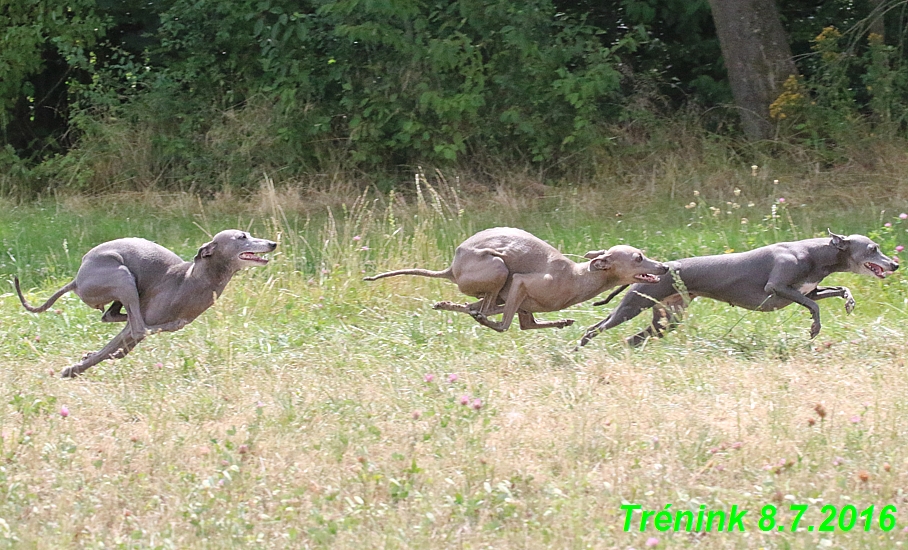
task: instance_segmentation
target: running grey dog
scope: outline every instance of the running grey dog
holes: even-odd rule
[[[78,363],[62,371],[62,377],[73,377],[104,360],[122,358],[150,333],[180,330],[213,305],[235,273],[244,267],[263,266],[269,261],[259,255],[275,250],[277,243],[251,237],[248,233],[237,230],[224,230],[199,249],[193,261],[185,261],[166,248],[142,238],[123,238],[100,244],[85,254],[75,279],[56,292],[41,306],[30,306],[23,296],[18,278],[13,281],[21,303],[28,311],[39,313],[45,311],[66,292],[74,292],[90,307],[101,310],[110,305],[101,318],[101,322],[127,322],[127,326],[100,351],[87,354]]]
[[[667,263],[673,274],[654,285],[633,285],[616,308],[607,318],[588,329],[580,342],[581,347],[598,334],[637,316],[646,309],[654,308],[652,325],[627,340],[629,345],[638,346],[651,337],[661,337],[679,322],[690,299],[703,296],[755,311],[775,311],[795,302],[810,310],[813,321],[810,331],[810,338],[816,337],[821,328],[819,309],[816,300],[832,297],[844,298],[846,312],[850,314],[856,303],[847,287],[819,287],[819,283],[830,274],[837,272],[849,272],[874,276],[880,279],[898,269],[899,264],[882,253],[878,244],[863,235],[842,236],[829,232],[829,237],[778,243],[741,253],[685,258]]]
[[[399,275],[415,275],[452,280],[462,293],[481,299],[476,303],[458,304],[447,301],[435,303],[434,309],[467,313],[482,325],[500,332],[507,331],[516,313],[522,330],[545,328],[562,328],[573,324],[573,318],[554,321],[537,321],[532,313],[558,311],[592,298],[610,288],[630,283],[655,284],[668,269],[664,264],[648,259],[636,248],[620,245],[609,249],[588,252],[584,257],[591,261],[580,263],[574,262],[546,242],[523,230],[501,227],[478,232],[457,247],[452,265],[445,270],[403,269],[364,278],[368,281]],[[501,322],[490,321],[487,316],[502,314]]]

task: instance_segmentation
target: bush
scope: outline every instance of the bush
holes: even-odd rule
[[[870,35],[862,52],[850,51],[843,46],[844,36],[835,27],[827,27],[813,40],[813,51],[805,78],[789,77],[780,96],[770,107],[771,116],[779,122],[780,136],[790,141],[806,145],[833,161],[849,154],[849,146],[869,135],[875,134],[890,137],[904,134],[908,120],[908,69],[895,47],[885,45],[878,35]]]
[[[617,53],[635,47],[630,37],[603,48],[596,28],[556,12],[550,0],[479,2],[472,0],[392,3],[345,0],[300,3],[283,0],[232,2],[175,0],[161,13],[155,46],[149,49],[147,62],[115,65],[83,91],[92,95],[91,105],[109,105],[103,113],[91,112],[89,116],[114,118],[142,127],[154,126],[156,146],[172,172],[198,178],[214,171],[219,152],[210,149],[209,138],[227,116],[268,105],[271,113],[262,120],[292,171],[317,171],[341,157],[349,166],[370,170],[429,163],[442,166],[480,153],[550,165],[591,145],[607,141],[596,122],[616,118],[621,104]],[[233,184],[242,184],[244,177],[238,174]]]

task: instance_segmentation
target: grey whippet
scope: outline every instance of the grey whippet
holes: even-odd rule
[[[101,322],[127,322],[127,326],[100,351],[87,354],[77,363],[61,372],[63,377],[73,377],[104,360],[122,358],[150,333],[179,330],[213,305],[235,273],[244,267],[265,265],[269,261],[259,255],[275,250],[277,243],[251,237],[248,233],[237,230],[224,230],[199,249],[193,261],[184,261],[172,251],[150,241],[139,238],[123,238],[100,244],[86,253],[74,279],[55,293],[42,305],[35,307],[28,304],[21,291],[18,277],[14,282],[20,301],[27,310],[37,313],[45,311],[63,294],[72,291],[91,307],[100,310],[111,304],[101,317]]]
[[[626,340],[629,345],[638,346],[651,336],[660,337],[679,322],[689,301],[699,295],[751,310],[772,311],[796,303],[806,307],[812,315],[811,339],[820,332],[821,324],[817,300],[832,297],[844,298],[846,312],[850,314],[856,303],[847,287],[819,287],[819,283],[833,272],[848,272],[870,275],[882,279],[900,265],[882,253],[878,244],[863,235],[842,236],[830,232],[828,237],[776,243],[746,252],[686,258],[668,262],[672,274],[655,285],[634,285],[607,318],[590,327],[580,341],[582,347],[599,333],[625,322],[649,308],[654,310],[652,325]]]
[[[578,263],[567,258],[553,246],[521,229],[498,227],[478,232],[458,246],[451,266],[444,270],[402,269],[364,278],[368,281],[399,275],[415,275],[452,280],[458,286],[461,293],[481,299],[471,304],[457,304],[447,301],[435,303],[434,309],[467,313],[482,325],[500,332],[507,331],[516,313],[522,330],[542,328],[561,328],[571,325],[575,320],[537,321],[532,313],[557,311],[592,298],[612,287],[629,283],[655,284],[668,268],[663,264],[649,259],[637,248],[620,245],[609,249],[588,252],[584,257],[590,261]],[[487,316],[502,314],[501,322],[490,321]]]

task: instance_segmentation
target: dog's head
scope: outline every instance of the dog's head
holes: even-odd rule
[[[899,268],[899,263],[881,252],[880,246],[872,240],[865,236],[857,234],[848,236],[838,235],[829,231],[832,245],[839,250],[847,253],[849,266],[848,270],[855,273],[871,275],[881,279]]]
[[[589,266],[589,271],[610,271],[618,277],[618,284],[647,283],[656,283],[660,280],[659,276],[668,273],[668,265],[647,258],[639,249],[624,245],[617,245],[607,250],[593,251],[588,252],[584,257],[591,260]]]
[[[275,250],[277,243],[268,240],[255,238],[243,231],[237,230],[224,230],[215,235],[211,241],[205,244],[199,249],[195,259],[216,258],[221,260],[225,263],[232,264],[237,270],[245,267],[262,266],[267,264],[269,260],[261,255]]]

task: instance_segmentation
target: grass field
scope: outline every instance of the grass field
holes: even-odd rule
[[[882,281],[838,273],[826,282],[850,286],[859,305],[848,317],[839,299],[822,301],[823,332],[808,341],[809,313],[800,307],[758,314],[699,299],[681,329],[641,350],[628,350],[621,341],[647,322],[644,317],[596,337],[581,353],[570,351],[584,329],[610,311],[584,304],[544,319],[571,316],[578,323],[563,330],[494,333],[464,315],[432,311],[435,300],[465,300],[449,282],[405,276],[366,284],[361,276],[396,267],[445,267],[457,242],[492,224],[521,226],[573,255],[623,242],[639,246],[656,260],[750,248],[771,242],[822,235],[827,229],[873,235],[889,254],[908,241],[898,202],[886,208],[867,202],[817,208],[795,188],[745,174],[719,191],[658,191],[645,203],[601,197],[598,190],[559,188],[534,198],[498,189],[477,200],[459,196],[457,186],[421,183],[419,194],[359,199],[329,206],[268,187],[253,197],[200,198],[157,194],[6,204],[0,215],[1,270],[6,280],[17,274],[35,303],[72,278],[83,252],[105,240],[128,235],[148,237],[188,258],[217,230],[235,226],[281,243],[270,265],[238,274],[215,306],[180,332],[150,336],[125,359],[99,364],[77,380],[61,380],[57,374],[87,351],[97,350],[118,330],[70,294],[44,315],[26,313],[8,285],[0,298],[0,546],[12,548],[761,548],[891,548],[908,540],[908,406],[906,282],[901,273]],[[623,505],[650,511],[748,510],[740,532],[657,530],[657,515],[641,533],[639,511],[626,532]],[[807,506],[797,533],[791,533],[794,507]],[[775,505],[777,523],[757,521]]]

